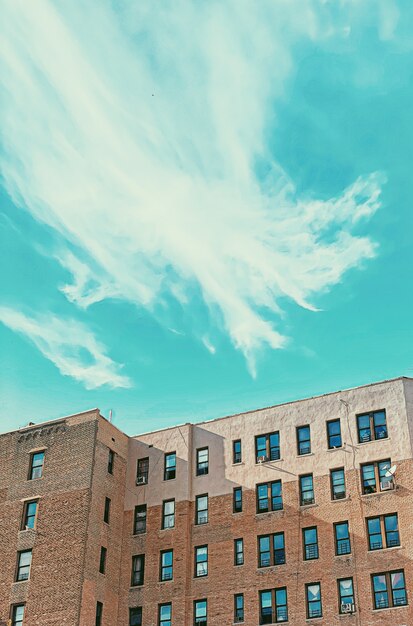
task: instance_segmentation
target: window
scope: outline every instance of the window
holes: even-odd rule
[[[318,539],[317,527],[311,527],[307,528],[304,528],[302,532],[303,536],[303,556],[304,560],[313,560],[319,558]]]
[[[392,476],[385,476],[391,466],[390,458],[385,460],[361,465],[362,490],[363,494],[375,493],[378,491],[385,491],[391,489],[394,485]]]
[[[129,609],[129,626],[142,626],[142,607],[136,605],[133,609]]]
[[[257,436],[255,438],[256,458],[256,462],[262,462],[276,460],[280,459],[280,442],[279,431],[271,433]]]
[[[25,605],[23,604],[18,604],[20,605],[15,605],[12,607],[11,618],[11,626],[22,626],[24,617]]]
[[[356,416],[357,417],[358,437],[359,443],[364,443],[389,437],[388,434],[386,420],[386,414],[385,410],[381,410]]]
[[[404,570],[375,574],[372,575],[372,581],[374,604],[374,609],[379,609],[392,607],[403,606],[407,604],[407,596],[404,572]]]
[[[140,607],[129,608],[129,626],[142,626],[142,608]]]
[[[164,480],[171,480],[176,478],[176,451],[171,453],[165,454],[164,465]]]
[[[342,499],[346,497],[345,477],[344,468],[339,468],[330,471],[331,493],[332,499],[335,500]]]
[[[346,579],[340,579],[337,581],[338,585],[339,607],[339,614],[351,613],[355,611],[355,603],[353,585],[353,578],[348,578]]]
[[[306,595],[307,619],[322,617],[321,587],[320,583],[311,583],[306,585]]]
[[[113,450],[109,449],[108,454],[108,464],[107,469],[108,473],[113,474],[114,461],[115,453],[114,454]]]
[[[304,505],[313,504],[315,501],[314,495],[313,480],[313,475],[308,473],[307,475],[303,475],[299,477],[300,495],[300,505]]]
[[[207,599],[203,599],[194,601],[194,626],[207,626]]]
[[[238,566],[244,564],[244,551],[243,540],[244,539],[240,538],[234,540],[234,565]]]
[[[163,604],[159,605],[158,618],[158,626],[171,626],[172,622],[172,604],[170,603],[166,603],[168,604]]]
[[[335,550],[335,555],[343,555],[351,553],[351,547],[349,531],[349,525],[347,520],[342,522],[338,522],[334,524]]]
[[[260,536],[258,538],[258,567],[265,567],[283,564],[286,562],[285,545],[284,532],[280,532],[275,534]]]
[[[239,623],[244,621],[244,595],[242,594],[235,594],[234,597],[234,623]]]
[[[134,522],[133,535],[141,534],[146,532],[147,512],[147,504],[142,504],[144,505],[139,505],[135,506],[134,515]]]
[[[173,549],[167,550],[161,552],[160,561],[160,581],[169,581],[173,579]]]
[[[96,605],[96,611],[95,626],[101,626],[102,622],[103,608],[103,603],[102,603],[98,601]]]
[[[109,524],[110,517],[110,513],[111,499],[107,497],[105,497],[104,514],[104,522],[108,524]]]
[[[103,547],[101,547],[100,557],[99,570],[100,573],[105,574],[106,564],[107,548]]]
[[[37,509],[38,505],[38,500],[33,500],[31,501],[26,501],[24,504],[22,522],[21,529],[23,530],[30,529],[34,529],[36,524]]]
[[[132,567],[131,586],[140,586],[144,584],[144,573],[145,559],[145,555],[136,555],[132,557]]]
[[[32,557],[32,550],[26,550],[18,552],[18,556],[16,578],[16,582],[21,581],[29,580]]]
[[[261,591],[259,592],[260,598],[260,625],[265,624],[282,623],[288,621],[287,587],[277,588],[277,589]]]
[[[195,524],[197,525],[204,524],[208,523],[208,495],[206,494],[196,496]]]
[[[233,464],[237,464],[242,462],[242,451],[241,440],[234,440],[233,443]]]
[[[400,545],[400,540],[398,526],[398,518],[397,513],[374,517],[367,519],[367,529],[369,550],[375,550],[393,547]]]
[[[45,456],[45,451],[41,451],[31,454],[30,463],[29,480],[37,479],[42,477],[43,473],[44,462]]]
[[[309,424],[304,426],[297,427],[296,431],[297,437],[297,447],[298,455],[303,455],[311,453],[311,447],[310,428]]]
[[[264,483],[257,485],[256,491],[257,513],[280,510],[283,508],[282,493],[282,484],[280,479],[269,483]]]
[[[236,513],[242,512],[242,489],[241,487],[237,487],[233,489],[233,512]]]
[[[136,483],[137,485],[148,484],[149,470],[149,457],[138,459],[137,464],[137,476]]]
[[[333,449],[337,448],[342,447],[342,441],[341,430],[340,419],[336,419],[327,422],[327,433],[328,449]]]
[[[197,454],[196,475],[204,475],[208,474],[209,451],[208,446],[203,448],[197,449],[196,454]]]
[[[162,525],[162,529],[166,529],[173,528],[175,524],[175,499],[170,499],[172,500],[167,500],[163,501],[163,510]]]
[[[208,545],[201,546],[195,547],[195,577],[202,577],[208,575]]]

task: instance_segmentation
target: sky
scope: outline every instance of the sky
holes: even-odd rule
[[[189,421],[194,422],[404,375],[413,377],[413,185],[411,172],[413,136],[413,6],[410,0],[259,0],[112,1],[6,0],[2,3],[0,243],[2,247],[0,321],[0,427],[3,431],[97,407],[130,435]]]

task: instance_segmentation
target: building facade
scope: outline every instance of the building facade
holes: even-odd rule
[[[21,626],[208,626],[277,624],[343,626],[413,626],[413,379],[397,379],[201,423],[182,425],[129,438],[103,417],[97,409],[0,435],[0,624]]]

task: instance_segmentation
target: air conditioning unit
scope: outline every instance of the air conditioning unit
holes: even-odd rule
[[[381,482],[380,485],[380,490],[382,491],[393,490],[394,488],[394,483],[391,479],[390,481]]]
[[[341,613],[354,613],[355,611],[355,604],[351,603],[344,603],[342,604],[341,605]]]
[[[262,463],[267,461],[270,459],[266,456],[259,456],[257,459],[258,463]]]
[[[138,476],[136,480],[136,485],[140,485],[148,483],[145,476]]]

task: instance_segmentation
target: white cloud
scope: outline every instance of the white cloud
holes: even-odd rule
[[[88,389],[93,389],[106,385],[114,388],[121,387],[126,388],[131,386],[131,382],[127,377],[120,374],[121,366],[107,356],[105,347],[100,344],[87,327],[74,319],[61,319],[52,315],[34,316],[30,317],[16,310],[6,307],[0,307],[0,321],[12,330],[21,334],[31,341],[46,358],[53,362],[62,375],[69,376],[80,382]]]
[[[335,198],[324,201],[297,197],[293,184],[282,171],[269,141],[274,103],[292,69],[291,47],[303,38],[342,36],[348,25],[344,18],[335,26],[328,4],[288,0],[181,2],[118,2],[117,14],[105,3],[58,3],[46,1],[7,0],[3,4],[5,42],[3,75],[6,89],[3,120],[6,154],[3,160],[4,181],[13,199],[66,238],[69,247],[56,253],[61,263],[73,274],[73,283],[62,288],[68,299],[83,307],[108,297],[126,300],[152,310],[168,294],[179,298],[184,307],[190,301],[188,293],[197,285],[214,318],[221,320],[235,346],[244,352],[253,368],[254,355],[259,346],[285,347],[286,339],[269,320],[280,311],[281,299],[287,297],[311,309],[314,295],[339,282],[346,271],[374,255],[374,243],[353,233],[354,223],[369,217],[378,208],[381,182],[378,174],[362,177]],[[258,175],[258,163],[267,173]]]

